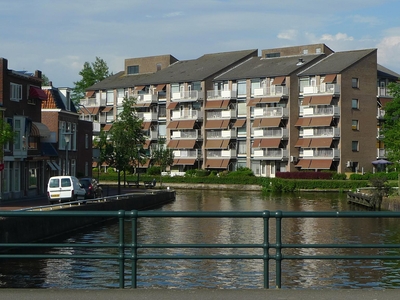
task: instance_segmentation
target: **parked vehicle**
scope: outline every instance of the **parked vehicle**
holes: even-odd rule
[[[81,185],[76,177],[72,176],[55,176],[50,178],[48,183],[47,190],[48,199],[50,204],[61,202],[66,202],[70,201],[83,200],[85,199],[86,191]]]
[[[102,189],[99,185],[96,179],[92,178],[83,178],[79,179],[79,181],[80,183],[86,191],[85,198],[87,199],[91,199],[98,198],[102,197]]]

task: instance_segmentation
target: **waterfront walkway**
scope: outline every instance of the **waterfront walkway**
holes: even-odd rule
[[[167,289],[118,289],[96,290],[79,290],[57,289],[0,289],[2,299],[26,300],[45,300],[49,299],[66,300],[72,299],[87,300],[91,299],[102,300],[110,299],[119,300],[129,299],[142,300],[152,300],[156,299],[171,300],[239,300],[243,299],[260,300],[327,300],[335,299],[348,300],[388,300],[399,299],[399,290],[394,289],[386,290],[371,290],[367,289],[349,290],[332,290],[328,289],[314,290],[305,290],[271,289],[267,290],[263,289],[246,290],[198,289],[177,290]]]

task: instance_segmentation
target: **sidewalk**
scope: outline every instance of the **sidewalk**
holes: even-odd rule
[[[358,290],[291,290],[284,289],[282,290],[272,289],[266,290],[262,289],[246,290],[197,289],[180,290],[162,289],[118,289],[96,290],[40,289],[0,289],[2,299],[11,299],[18,300],[22,299],[31,300],[44,300],[48,299],[67,300],[72,299],[87,300],[91,299],[102,300],[107,300],[111,299],[118,300],[130,299],[141,300],[152,300],[156,299],[171,300],[239,300],[243,299],[260,300],[329,300],[333,299],[348,300],[388,300],[399,299],[399,290],[395,289],[387,290],[372,290],[368,289]]]

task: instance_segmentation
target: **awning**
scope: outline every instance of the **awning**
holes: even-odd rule
[[[253,98],[255,99],[250,99],[247,104],[247,106],[252,106],[250,107],[255,106],[257,105],[255,104],[258,104],[261,100],[261,98]]]
[[[311,118],[310,124],[307,126],[330,126],[332,121],[332,117],[330,116],[326,116],[328,117],[315,117]],[[303,126],[305,126],[304,124]]]
[[[205,129],[223,129],[228,128],[230,121],[231,120],[208,120],[205,125]]]
[[[284,82],[286,77],[285,76],[281,76],[279,77],[275,77],[272,83],[272,85],[280,85]]]
[[[171,140],[168,144],[168,148],[175,149],[176,149],[178,144],[179,140]]]
[[[137,102],[132,106],[137,107],[151,107],[149,106],[153,103],[149,102],[143,102],[139,101],[141,102]]]
[[[166,84],[158,84],[155,89],[156,91],[160,91],[164,89],[166,86]]]
[[[43,142],[41,144],[41,152],[42,156],[53,156],[57,157],[58,155],[58,153],[54,146],[51,143]]]
[[[330,148],[330,147],[332,143],[333,138],[313,138],[310,145],[310,148]]]
[[[89,115],[97,115],[99,111],[100,108],[98,107],[90,107],[88,108],[84,107],[80,107],[80,111],[84,113],[82,114]]]
[[[228,167],[229,163],[229,159],[207,159],[206,165],[205,163],[206,168],[217,168],[217,169],[221,168],[226,169]]]
[[[281,123],[281,118],[263,118],[260,123],[260,127],[279,127],[280,121]]]
[[[172,121],[168,124],[167,128],[170,129],[176,129],[178,127],[179,121]]]
[[[319,160],[313,159],[315,160],[311,160],[311,165],[310,163],[309,169],[330,169],[332,162],[332,160]]]
[[[149,130],[150,127],[152,122],[143,122],[142,125],[142,129],[145,130]]]
[[[52,162],[52,163],[57,170],[60,171],[61,171],[61,167],[59,166],[57,162],[53,161]]]
[[[102,111],[102,113],[106,113],[110,112],[113,108],[113,106],[109,106],[105,107]]]
[[[311,159],[300,159],[296,165],[294,166],[299,167],[301,167],[303,169],[308,169],[310,164],[311,164]]]
[[[108,131],[112,128],[112,124],[107,124],[103,127],[103,131]]]
[[[336,78],[337,74],[330,74],[326,75],[323,81],[325,83],[333,83],[333,82]]]
[[[179,102],[170,102],[167,107],[167,109],[173,110],[177,106]]]
[[[38,137],[49,137],[51,133],[47,126],[45,124],[38,122],[32,122],[31,133],[30,131],[31,136]]]
[[[134,89],[134,90],[139,91],[143,90],[145,87],[144,85],[137,85],[139,86],[135,86]]]
[[[206,104],[205,105],[205,109],[212,109],[221,108],[221,106],[223,102],[223,100],[207,100]]]
[[[260,103],[276,103],[280,102],[281,98],[282,97],[264,97],[266,98],[261,98],[259,102]]]
[[[151,142],[151,140],[146,140],[143,146],[143,149],[149,149]]]
[[[299,118],[296,123],[295,126],[311,126],[309,125],[310,123],[312,118],[306,117],[308,118]]]
[[[310,138],[301,138],[296,142],[295,147],[308,148],[309,148],[312,139]]]
[[[312,97],[310,96],[306,96],[303,98],[302,105],[309,105],[311,101]]]
[[[386,98],[380,97],[379,100],[380,103],[383,108],[385,107],[387,103],[391,102],[393,99],[394,98]]]
[[[179,140],[178,145],[177,143],[177,148],[180,149],[193,149],[195,145],[196,141],[197,140]]]
[[[89,98],[91,98],[95,93],[95,91],[93,90],[89,91],[86,92],[86,97]]]
[[[193,129],[196,121],[194,120],[186,120],[182,121],[179,121],[178,126],[177,124],[177,129]]]
[[[32,86],[30,86],[29,93],[29,98],[32,99],[38,99],[42,100],[47,99],[47,95],[46,95],[45,91],[44,91],[40,88]]]
[[[196,159],[175,159],[173,165],[194,165],[196,161]]]
[[[263,148],[279,148],[281,140],[280,138],[271,138],[267,139],[261,139],[260,143],[260,147]]]
[[[56,171],[58,169],[51,163],[53,162],[47,161],[47,165],[50,167],[52,171]]]
[[[333,96],[334,95],[324,95],[322,96],[312,96],[311,99],[310,104],[313,105],[329,105],[331,103]]]
[[[246,119],[239,119],[234,123],[233,127],[238,128],[240,128],[244,126],[246,122]]]
[[[218,139],[212,140],[214,139],[210,139],[208,140],[207,140],[205,145],[205,149],[225,149],[228,147],[230,139]]]

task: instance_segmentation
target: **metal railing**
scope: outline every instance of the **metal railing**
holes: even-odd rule
[[[282,261],[287,260],[399,260],[400,254],[386,255],[381,254],[365,255],[350,254],[344,255],[337,254],[327,255],[301,255],[300,251],[295,255],[285,253],[285,249],[400,249],[400,244],[346,244],[342,243],[326,244],[297,244],[283,243],[282,239],[283,231],[282,223],[283,219],[299,218],[400,218],[400,212],[304,212],[262,211],[253,212],[249,211],[233,212],[194,212],[186,211],[173,212],[145,211],[85,212],[81,211],[67,212],[34,212],[9,211],[0,213],[0,217],[98,217],[117,218],[119,222],[119,238],[118,243],[101,244],[93,243],[0,243],[0,250],[11,248],[47,248],[52,247],[67,248],[112,248],[118,250],[118,254],[90,254],[86,255],[66,254],[25,254],[14,254],[3,251],[0,255],[0,260],[5,259],[96,259],[107,260],[114,259],[119,261],[119,288],[125,288],[125,261],[131,261],[131,288],[137,288],[138,260],[165,260],[169,259],[190,260],[220,260],[224,259],[239,260],[259,260],[263,262],[263,287],[268,289],[270,280],[270,261],[275,261],[275,287],[282,288]],[[229,244],[197,244],[193,243],[177,244],[152,244],[138,243],[138,234],[140,230],[138,223],[139,218],[257,218],[263,220],[263,243]],[[138,249],[201,249],[199,248],[228,249],[261,249],[263,254],[215,254],[197,255],[153,254],[139,253]],[[125,224],[128,219],[132,230],[131,242],[127,242],[124,237],[125,231]],[[270,230],[275,227],[275,241],[271,242]],[[275,226],[271,226],[270,219],[275,219]]]

